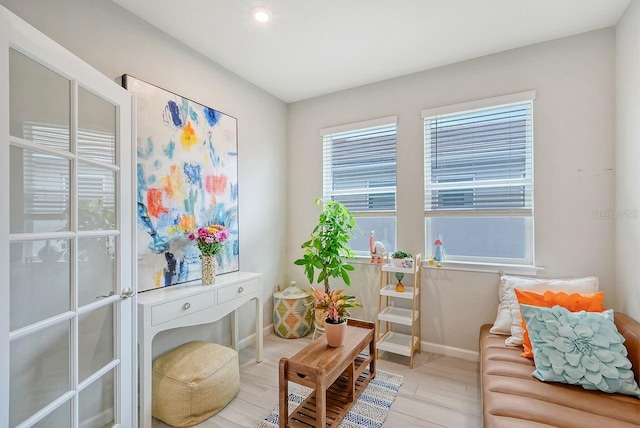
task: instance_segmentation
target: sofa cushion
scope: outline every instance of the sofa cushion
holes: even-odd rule
[[[601,312],[605,310],[603,306],[604,298],[604,292],[598,292],[586,294],[581,294],[577,293],[569,294],[562,292],[555,293],[551,291],[547,291],[542,294],[516,289],[514,289],[516,296],[519,303],[534,306],[550,308],[554,306],[559,305],[567,309],[572,312],[584,311],[593,312]],[[523,339],[523,345],[524,351],[522,356],[529,358],[533,358],[531,343],[524,319],[521,324],[524,330]]]
[[[590,293],[598,291],[598,277],[590,277],[575,279],[552,279],[526,278],[504,275],[501,278],[499,288],[499,303],[498,312],[495,323],[491,330],[491,333],[512,335],[505,340],[506,344],[510,346],[517,346],[522,345],[524,331],[521,325],[522,319],[518,302],[514,290],[516,288],[527,290],[539,293],[549,290],[557,292],[578,293]]]
[[[522,347],[505,347],[504,337],[489,333],[490,325],[484,325],[480,333],[481,374],[484,428],[539,427],[572,427],[599,428],[604,427],[637,428],[640,424],[640,402],[637,398],[620,394],[610,394],[597,391],[588,391],[576,386],[541,382],[530,375],[535,369],[533,361],[520,356]],[[638,340],[640,325],[628,317],[617,313],[615,319],[618,330],[635,348],[628,350],[635,368],[638,362]],[[628,330],[636,333],[622,333]],[[636,334],[636,340],[631,339]]]
[[[619,334],[613,322],[613,309],[602,312],[572,312],[560,306],[550,308],[521,305],[522,313],[530,333],[536,368],[532,375],[541,380],[579,385],[586,389],[597,389],[609,393],[618,392],[640,398],[640,391],[631,370],[631,363],[627,357],[627,351],[623,344],[625,338]]]

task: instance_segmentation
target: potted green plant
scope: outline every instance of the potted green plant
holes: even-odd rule
[[[353,237],[355,231],[360,231],[351,212],[341,203],[337,201],[331,201],[324,205],[317,224],[311,234],[311,238],[300,246],[305,250],[303,257],[294,261],[294,264],[302,266],[309,281],[313,284],[318,270],[317,283],[323,282],[326,294],[330,292],[329,277],[341,278],[347,286],[351,285],[349,272],[354,270],[353,266],[347,262],[346,258],[354,256],[348,241]],[[315,203],[319,205],[323,201],[317,198]]]
[[[300,246],[305,250],[303,257],[294,261],[294,264],[304,267],[305,274],[312,285],[316,281],[324,284],[325,293],[330,293],[329,277],[341,278],[348,287],[351,283],[349,273],[355,268],[345,260],[354,256],[348,241],[353,237],[355,231],[360,231],[351,212],[341,203],[337,201],[331,201],[324,205],[319,217],[318,222],[311,234],[311,238]],[[315,308],[315,321],[316,327],[324,328],[327,311],[321,308]],[[322,199],[316,199],[314,204],[318,205],[322,204]],[[316,280],[316,269],[318,272]]]
[[[344,342],[347,322],[347,318],[350,314],[348,308],[359,306],[362,307],[361,303],[356,300],[355,296],[344,295],[343,290],[334,290],[328,293],[318,289],[311,287],[311,291],[313,296],[313,302],[316,309],[326,311],[326,317],[324,326],[328,345],[332,347],[338,347],[342,346]]]
[[[397,267],[402,267],[409,268],[413,267],[413,257],[410,253],[400,250],[398,250],[391,254],[391,264]]]

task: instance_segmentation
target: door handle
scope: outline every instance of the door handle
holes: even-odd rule
[[[135,291],[128,287],[124,288],[126,289],[123,289],[120,296],[123,300],[131,297],[135,295]]]
[[[105,298],[113,296],[116,293],[112,290],[111,290],[108,295],[102,295],[96,296],[96,299]]]

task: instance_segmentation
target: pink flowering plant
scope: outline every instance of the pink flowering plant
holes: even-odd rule
[[[362,307],[361,303],[357,302],[355,296],[349,296],[344,294],[343,290],[333,290],[328,293],[322,290],[311,287],[311,291],[314,299],[313,303],[315,308],[325,310],[327,311],[327,317],[326,322],[333,324],[337,324],[342,323],[345,319],[345,317],[350,315],[348,308],[357,307]]]
[[[227,229],[219,224],[206,227],[200,227],[195,231],[188,233],[188,239],[192,241],[196,241],[202,256],[213,256],[217,254],[222,250],[224,241],[229,238],[229,233]]]

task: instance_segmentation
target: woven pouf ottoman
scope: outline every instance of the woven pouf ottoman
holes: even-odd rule
[[[193,341],[180,346],[164,354],[153,361],[152,394],[152,416],[174,427],[188,427],[199,423],[211,417],[227,405],[235,396],[239,389],[239,371],[238,354],[235,350],[216,344],[200,341]]]

